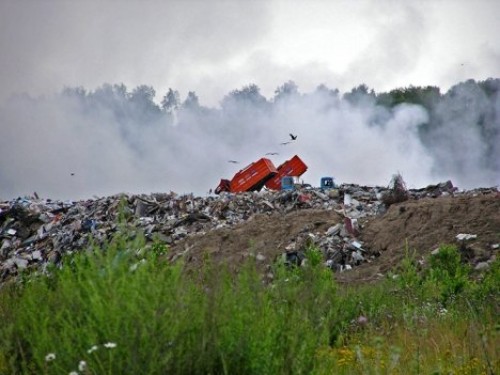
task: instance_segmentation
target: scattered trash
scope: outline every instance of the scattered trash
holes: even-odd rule
[[[308,209],[331,211],[337,218],[316,232],[314,224],[307,226],[298,236],[281,245],[285,265],[303,265],[308,247],[312,245],[322,252],[325,266],[335,271],[345,271],[372,259],[373,255],[360,239],[365,218],[379,216],[386,206],[381,198],[390,190],[382,187],[367,187],[351,184],[341,184],[330,190],[315,188],[300,188],[290,191],[274,191],[246,192],[238,194],[223,192],[218,196],[197,197],[190,194],[163,193],[134,195],[123,194],[80,201],[59,201],[32,196],[0,202],[0,283],[9,278],[16,277],[23,269],[44,271],[49,263],[59,265],[64,255],[86,249],[90,244],[101,245],[110,239],[122,227],[131,233],[141,231],[150,243],[156,238],[172,247],[185,238],[207,233],[215,229],[233,227],[252,218],[255,214],[282,213]],[[443,193],[460,194],[449,182],[417,190],[405,190],[406,197],[413,200],[435,196]],[[477,235],[460,233],[456,237],[459,241],[477,238]],[[262,262],[267,260],[264,254],[257,254],[256,259]],[[497,250],[500,245],[494,242],[490,247]],[[482,189],[477,194],[487,193],[492,190]],[[183,254],[175,254],[175,259]]]
[[[357,223],[357,219],[353,219],[348,217],[345,217],[344,221],[344,225],[347,231],[351,236],[355,237],[359,235],[359,228]]]
[[[335,225],[330,227],[327,231],[326,234],[326,236],[332,236],[337,235],[340,231],[342,227],[342,224],[339,223]]]
[[[465,240],[476,239],[477,237],[477,235],[469,234],[465,234],[461,233],[456,236],[457,241],[458,240],[461,241]]]
[[[259,253],[256,255],[256,259],[259,261],[264,261],[266,258],[263,254]]]
[[[300,251],[290,251],[285,253],[284,253],[282,257],[285,265],[288,266],[302,266],[306,258],[304,253]]]
[[[388,206],[408,200],[410,196],[405,183],[400,173],[394,175],[391,182],[389,186],[389,191],[382,195],[382,201]]]
[[[487,262],[479,262],[474,268],[475,270],[479,270],[479,271],[488,269],[490,266],[491,265]]]

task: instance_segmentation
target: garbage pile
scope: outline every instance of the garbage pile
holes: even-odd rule
[[[26,197],[0,203],[0,282],[18,275],[24,271],[45,270],[48,264],[60,265],[62,256],[88,248],[91,244],[99,246],[110,240],[123,225],[127,230],[143,232],[147,241],[157,240],[171,246],[189,236],[201,235],[218,228],[230,228],[249,219],[256,214],[286,213],[295,210],[312,209],[333,210],[343,217],[344,221],[331,227],[324,233],[304,233],[302,237],[282,248],[285,258],[291,258],[300,252],[305,241],[315,244],[325,254],[325,264],[335,270],[344,270],[368,260],[373,256],[358,238],[362,228],[362,220],[368,217],[383,214],[386,207],[380,200],[386,188],[346,185],[330,190],[311,188],[288,191],[266,191],[236,194],[225,193],[219,196],[196,197],[192,195],[178,195],[172,192],[146,195],[130,195],[124,194],[81,201],[59,201],[35,197]],[[458,193],[446,183],[410,192],[410,199]]]
[[[370,217],[384,214],[390,204],[412,199],[432,198],[455,195],[466,194],[470,192],[461,192],[449,181],[435,185],[430,185],[425,188],[407,190],[401,175],[396,175],[388,187],[371,187],[348,184],[341,185],[338,190],[327,190],[327,194],[319,190],[313,190],[312,194],[316,198],[313,204],[315,208],[320,207],[320,202],[324,202],[324,209],[332,209],[342,216],[342,222],[329,227],[325,233],[306,233],[286,246],[285,251],[282,255],[283,262],[288,265],[303,265],[306,259],[305,252],[308,246],[312,245],[322,251],[325,259],[325,265],[333,270],[342,272],[378,257],[381,253],[367,249],[359,238],[362,230],[362,221]],[[476,193],[487,194],[491,189],[478,189]],[[395,190],[398,194],[397,199],[393,200]]]

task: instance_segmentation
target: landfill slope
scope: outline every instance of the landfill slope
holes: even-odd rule
[[[167,260],[171,262],[183,257],[188,270],[196,270],[209,259],[217,266],[224,263],[236,272],[247,259],[254,259],[266,278],[273,278],[272,265],[279,259],[290,265],[302,266],[307,262],[305,254],[312,245],[322,253],[324,263],[340,282],[364,282],[377,280],[396,270],[407,248],[419,258],[429,253],[441,244],[452,243],[458,244],[466,260],[477,270],[487,269],[495,258],[500,244],[500,194],[496,188],[477,189],[459,192],[450,181],[421,189],[405,191],[401,196],[408,201],[389,204],[387,198],[395,198],[394,189],[344,184],[335,189],[306,188],[289,191],[266,191],[203,197],[162,193],[143,195],[122,194],[83,201],[56,201],[35,196],[19,198],[0,203],[0,285],[27,272],[46,272],[49,265],[64,266],[65,257],[93,246],[102,247],[118,233],[145,234],[145,252],[158,241],[168,245]],[[457,241],[457,235],[473,238]]]
[[[418,260],[422,260],[442,244],[455,244],[461,249],[464,259],[473,267],[490,262],[497,256],[500,239],[500,196],[498,192],[492,192],[484,195],[472,193],[458,196],[444,196],[411,200],[391,205],[383,215],[365,217],[359,238],[367,252],[365,261],[350,270],[342,272],[335,272],[335,276],[338,281],[347,283],[372,282],[387,276],[388,272],[397,273],[398,266],[408,251]],[[343,222],[343,216],[333,210],[306,210],[302,209],[285,214],[258,214],[232,228],[216,229],[206,234],[188,238],[176,244],[171,250],[174,257],[183,254],[188,264],[196,267],[202,264],[207,255],[217,263],[221,262],[236,270],[248,257],[254,257],[265,269],[284,253],[284,247],[298,238],[303,238],[304,234],[324,232],[333,225]],[[464,241],[457,240],[456,236],[461,233],[477,235],[477,238]]]
[[[207,233],[189,237],[179,242],[171,248],[171,260],[182,254],[190,267],[196,267],[201,266],[208,256],[215,264],[224,264],[233,270],[237,270],[248,258],[255,258],[258,264],[264,270],[274,263],[285,251],[286,247],[292,245],[294,249],[302,249],[310,234],[326,232],[328,228],[343,221],[343,217],[333,210],[302,209],[284,213],[257,214],[231,228],[222,228],[213,230]]]
[[[481,268],[481,264],[491,261],[498,255],[500,239],[500,196],[498,192],[484,195],[477,195],[473,194],[454,197],[449,196],[408,201],[390,206],[386,214],[368,221],[363,230],[361,238],[373,254],[381,254],[375,261],[363,264],[348,273],[338,274],[339,281],[368,281],[377,279],[391,270],[394,271],[407,252],[418,260],[425,261],[425,256],[443,244],[456,244],[461,251],[463,259],[474,267]],[[457,234],[473,234],[478,237],[468,240],[457,240]]]

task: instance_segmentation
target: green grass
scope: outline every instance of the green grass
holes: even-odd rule
[[[171,264],[164,260],[167,248],[158,243],[147,247],[141,235],[131,239],[120,233],[102,250],[95,248],[64,259],[62,269],[50,269],[50,276],[32,275],[0,289],[0,374],[67,374],[78,369],[79,361],[85,361],[84,374],[493,374],[499,371],[498,353],[500,265],[496,261],[481,280],[473,280],[470,269],[461,263],[458,250],[444,245],[438,254],[428,259],[428,266],[419,272],[411,256],[407,257],[398,271],[379,284],[360,287],[340,287],[334,282],[331,272],[322,266],[319,252],[313,248],[308,251],[308,267],[290,270],[277,263],[273,283],[264,283],[251,260],[236,275],[206,259],[203,269],[196,272],[184,272],[182,262]],[[55,353],[55,359],[47,361],[45,356]],[[107,348],[106,343],[114,343],[117,347]]]

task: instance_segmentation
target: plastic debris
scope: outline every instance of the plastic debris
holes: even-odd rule
[[[219,196],[196,197],[191,194],[179,195],[173,192],[135,195],[122,194],[79,201],[60,201],[41,198],[37,196],[19,198],[9,201],[0,201],[0,283],[9,278],[16,277],[22,269],[44,271],[48,264],[60,265],[64,255],[84,250],[91,244],[100,246],[110,239],[122,227],[130,233],[143,232],[149,244],[156,239],[172,246],[189,237],[204,234],[216,229],[233,227],[252,218],[255,214],[284,213],[299,210],[330,210],[336,219],[328,223],[327,230],[315,231],[314,225],[303,230],[299,236],[281,244],[285,263],[303,265],[308,246],[313,245],[323,253],[325,266],[335,271],[345,271],[361,263],[370,261],[370,249],[365,247],[360,239],[363,229],[363,219],[383,214],[385,206],[381,199],[388,188],[342,184],[327,193],[318,188],[298,189],[291,191],[265,191],[235,194],[223,193]],[[447,182],[417,190],[408,190],[408,199],[418,199],[446,194],[460,194],[451,183]],[[475,239],[477,235],[459,233],[457,240]],[[487,194],[491,189],[479,189],[476,194]],[[273,261],[258,255],[258,261]],[[499,244],[495,243],[490,248],[498,250]]]
[[[461,241],[465,240],[476,239],[477,237],[477,235],[469,234],[465,234],[461,233],[456,236],[457,241],[458,240]]]

